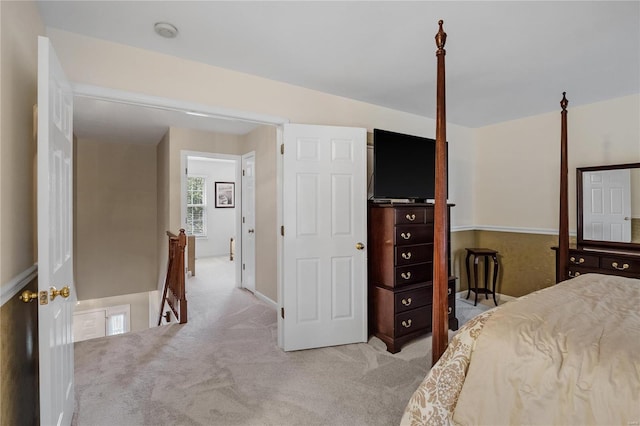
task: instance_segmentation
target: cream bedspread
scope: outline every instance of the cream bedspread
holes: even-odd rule
[[[452,415],[441,422],[433,416],[420,422],[417,415],[404,415],[416,423],[448,423],[468,425],[538,424],[542,425],[561,424],[640,425],[640,280],[594,274],[586,274],[506,304],[498,309],[488,318],[472,349],[471,360]],[[433,409],[426,403],[422,413]],[[421,386],[429,382],[430,373]]]

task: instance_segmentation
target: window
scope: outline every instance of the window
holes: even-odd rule
[[[200,237],[206,237],[207,233],[206,224],[206,213],[207,209],[206,192],[206,181],[205,177],[197,176],[189,176],[187,179],[187,227],[186,231],[188,235],[192,235]]]

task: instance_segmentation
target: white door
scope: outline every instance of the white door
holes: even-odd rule
[[[583,239],[590,240],[625,242],[631,242],[631,178],[630,169],[596,171],[583,173]]]
[[[72,323],[73,307],[76,300],[73,275],[72,200],[72,173],[73,167],[72,150],[72,91],[47,37],[38,37],[38,127],[37,160],[38,284],[40,296],[38,313],[39,359],[40,421],[42,425],[69,425],[73,414],[74,398],[74,364],[72,334]],[[52,287],[60,291],[66,286],[70,293],[57,294]]]
[[[241,244],[242,256],[242,266],[241,277],[242,287],[255,293],[255,151],[242,156],[242,240]]]
[[[283,180],[283,216],[284,230],[283,253],[283,346],[286,351],[367,341],[366,242],[366,129],[286,124],[284,128]]]

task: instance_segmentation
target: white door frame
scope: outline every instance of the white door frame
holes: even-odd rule
[[[222,160],[233,160],[235,163],[235,183],[241,182],[241,171],[242,167],[240,155],[225,154],[194,151],[180,150],[181,162],[181,227],[186,229],[187,207],[186,209],[187,199],[187,174],[183,172],[187,167],[188,161],[188,157],[199,157]],[[235,184],[235,198],[236,202],[235,215],[235,254],[241,253],[242,246],[241,239],[241,222],[242,206],[241,185]],[[241,262],[237,260],[240,256],[236,256],[235,273],[235,287],[241,287],[240,279],[241,275]],[[212,196],[207,199],[213,200],[209,208],[214,208],[215,198]],[[196,244],[196,255],[197,253],[197,242]]]

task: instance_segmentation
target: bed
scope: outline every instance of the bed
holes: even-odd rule
[[[436,137],[436,198],[434,248],[432,368],[410,400],[401,421],[402,425],[435,424],[603,424],[640,425],[640,279],[591,273],[567,280],[569,263],[567,149],[567,101],[564,92],[562,97],[559,239],[557,265],[559,281],[557,285],[530,294],[479,315],[464,325],[449,343],[445,322],[447,309],[446,286],[446,212],[438,213],[437,205],[446,205],[446,161],[439,159],[438,150],[443,154],[446,131],[444,81],[445,34],[440,20],[436,38],[438,67]]]

